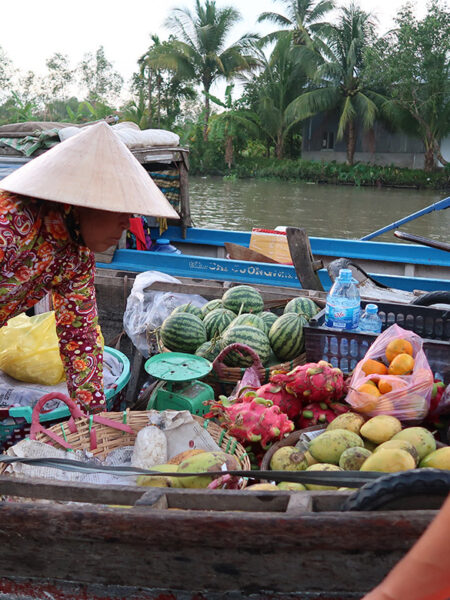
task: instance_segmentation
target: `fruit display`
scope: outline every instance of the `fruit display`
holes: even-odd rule
[[[348,412],[339,416],[310,441],[307,451],[297,446],[280,446],[272,455],[270,461],[270,469],[280,471],[331,470],[360,471],[372,471],[384,473],[391,473],[420,468],[430,468],[450,470],[450,446],[437,448],[437,443],[432,433],[423,427],[416,426],[403,428],[399,420],[388,415],[378,415],[367,420],[358,413]],[[327,486],[305,486],[309,489],[337,489]],[[370,442],[371,450],[366,447],[366,442]]]
[[[269,311],[264,311],[264,303],[260,292],[251,286],[239,285],[226,290],[221,299],[215,299],[208,302],[200,309],[189,304],[184,304],[176,308],[164,321],[158,333],[163,347],[170,351],[193,353],[213,361],[223,348],[231,344],[238,343],[248,346],[256,352],[264,366],[292,360],[300,355],[304,350],[304,327],[308,322],[320,309],[311,299],[299,297],[289,300],[281,316]],[[243,353],[233,352],[226,357],[225,364],[231,367],[249,367],[252,363],[251,358]]]

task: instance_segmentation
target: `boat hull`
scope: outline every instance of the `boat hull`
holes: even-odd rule
[[[156,270],[175,276],[209,279],[221,279],[252,285],[259,284],[300,288],[294,266],[269,263],[253,263],[245,261],[227,259],[224,243],[229,242],[249,247],[251,233],[243,232],[188,228],[185,239],[179,227],[171,226],[163,235],[182,251],[181,255],[122,249],[116,250],[111,263],[97,262],[100,268],[137,272]],[[314,258],[322,260],[325,267],[332,261],[341,257],[349,258],[386,286],[408,291],[420,290],[427,291],[443,290],[450,291],[450,253],[435,249],[412,245],[311,237],[310,241]],[[329,289],[332,283],[325,268],[317,271],[324,289]]]

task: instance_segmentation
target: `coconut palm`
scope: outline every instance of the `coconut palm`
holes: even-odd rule
[[[286,16],[282,14],[274,12],[264,12],[258,17],[258,22],[269,21],[281,27],[282,29],[271,34],[267,37],[277,37],[288,30],[292,31],[294,44],[299,45],[309,45],[312,39],[321,33],[328,24],[323,20],[330,11],[334,8],[334,4],[333,0],[279,0],[286,6]]]
[[[322,63],[317,65],[315,80],[317,88],[307,92],[295,100],[289,108],[289,113],[297,118],[305,119],[321,112],[338,111],[339,117],[337,140],[341,139],[346,135],[348,164],[353,164],[356,141],[357,122],[361,122],[365,130],[372,127],[379,111],[385,105],[385,98],[367,85],[362,76],[363,64],[363,49],[373,40],[375,26],[370,14],[360,9],[356,4],[352,3],[348,8],[341,8],[338,24],[327,27],[326,43],[322,51]]]
[[[203,137],[206,142],[208,138],[208,122],[210,114],[210,99],[209,94],[212,84],[220,78],[230,79],[239,71],[249,68],[253,63],[251,55],[245,55],[244,45],[250,36],[245,36],[236,42],[227,47],[226,42],[230,31],[240,18],[239,12],[231,7],[217,8],[215,0],[205,0],[203,4],[200,0],[196,0],[193,14],[188,8],[177,8],[172,10],[166,24],[174,33],[175,38],[166,54],[166,59],[174,64],[180,72],[194,80],[200,82],[203,88],[204,96],[204,116]]]
[[[262,48],[262,43],[254,43],[254,49],[261,72],[257,79],[249,81],[246,87],[253,90],[252,94],[255,99],[253,109],[258,115],[261,128],[264,134],[274,145],[277,158],[282,158],[288,136],[300,120],[293,111],[287,111],[293,102],[303,93],[307,82],[306,73],[299,58],[300,50],[298,46],[292,47],[290,36],[280,36],[269,57],[267,58]]]
[[[225,102],[211,95],[210,100],[225,110],[220,113],[212,116],[211,119],[210,129],[211,137],[220,139],[224,141],[224,150],[225,162],[230,170],[234,160],[234,152],[235,140],[246,133],[251,134],[257,138],[260,130],[260,126],[257,115],[247,111],[238,109],[237,103],[232,98],[232,93],[234,84],[230,84],[225,91]]]

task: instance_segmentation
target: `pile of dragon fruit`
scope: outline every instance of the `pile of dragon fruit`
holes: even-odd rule
[[[343,372],[325,361],[297,366],[289,372],[284,371],[272,372],[269,383],[261,386],[250,385],[243,379],[235,397],[220,396],[218,401],[211,402],[211,411],[208,416],[215,416],[232,436],[242,443],[258,443],[262,449],[267,449],[273,442],[282,438],[295,429],[301,429],[318,424],[327,424],[339,415],[351,409],[341,401],[346,396],[346,385]]]

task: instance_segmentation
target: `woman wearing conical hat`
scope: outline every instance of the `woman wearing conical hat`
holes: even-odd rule
[[[127,229],[129,217],[133,213],[171,218],[180,218],[137,160],[104,122],[89,127],[26,164],[0,182],[0,326],[5,325],[9,319],[29,309],[48,293],[52,292],[60,350],[70,394],[84,409],[94,412],[106,409],[103,385],[103,352],[98,338],[97,311],[94,283],[95,265],[94,252],[101,252],[118,242],[123,230]]]

